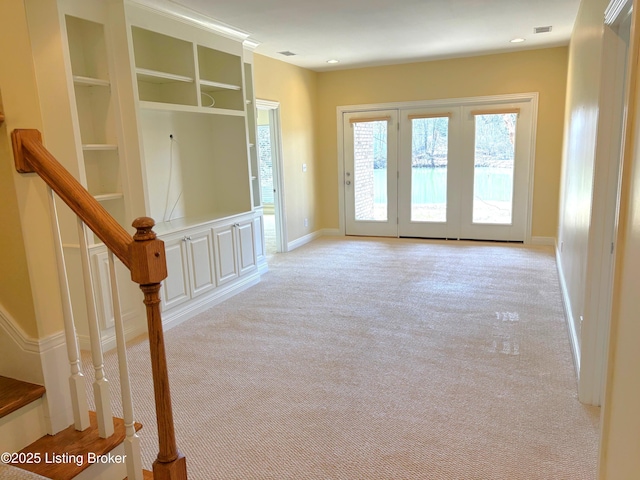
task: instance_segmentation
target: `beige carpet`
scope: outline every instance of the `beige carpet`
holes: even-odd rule
[[[582,406],[577,400],[575,376],[564,320],[552,249],[477,243],[349,238],[322,238],[287,254],[274,256],[262,283],[166,333],[179,449],[186,455],[191,479],[534,479],[588,480],[595,478],[599,409]],[[137,419],[145,425],[141,434],[147,468],[157,452],[147,343],[141,339],[130,346]],[[118,381],[111,353],[107,365],[114,383]]]

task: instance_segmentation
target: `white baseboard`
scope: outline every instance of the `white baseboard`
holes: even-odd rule
[[[288,251],[291,251],[304,245],[323,235],[323,230],[318,230],[288,243]]]
[[[42,406],[47,433],[54,434],[70,425],[72,421],[70,394],[68,386],[69,368],[65,337],[62,331],[42,339],[36,339],[28,335],[6,311],[0,307],[0,345],[3,356],[8,361],[2,362],[0,373],[4,376],[45,386],[46,392],[43,398]]]
[[[555,246],[557,240],[553,237],[531,236],[531,245]]]
[[[174,311],[169,310],[162,313],[164,330],[168,330],[182,323],[196,315],[226,300],[260,282],[260,275],[258,269],[254,273],[245,276],[239,281],[226,286],[215,289],[211,295],[203,295],[201,299],[191,303],[185,308],[176,307]]]
[[[147,331],[146,319],[143,317],[137,318],[131,317],[124,320],[125,328],[125,340],[128,341],[133,339]],[[107,352],[116,348],[116,338],[114,329],[110,329],[105,333],[103,333],[101,340],[103,352]],[[82,350],[91,350],[91,343],[89,335],[83,334],[78,334],[77,336],[79,348]]]
[[[40,356],[40,346],[38,340],[33,338],[26,334],[9,314],[0,307],[0,350],[3,360],[0,364],[0,375],[19,380],[42,385],[44,381]]]
[[[556,245],[555,251],[556,253],[556,261],[562,297],[570,340],[574,361],[574,365],[578,382],[580,378],[580,347],[578,333],[575,327],[576,324],[573,317],[572,308],[564,273],[562,265],[560,252],[557,243]]]

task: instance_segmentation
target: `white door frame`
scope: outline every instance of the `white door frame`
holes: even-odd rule
[[[626,121],[626,106],[629,100],[629,66],[631,61],[626,42],[630,41],[630,24],[625,24],[633,4],[633,0],[612,0],[605,12],[601,73],[601,81],[596,155],[594,166],[591,223],[590,227],[584,314],[579,343],[573,339],[579,380],[578,385],[579,398],[581,402],[593,405],[600,405],[603,399],[607,365],[607,349],[611,316],[613,281],[622,165],[623,137]]]
[[[284,173],[282,153],[282,134],[280,116],[280,102],[272,101],[261,99],[256,99],[256,108],[259,109],[269,110],[271,133],[271,147],[274,189],[274,202],[276,230],[276,247],[278,253],[285,253],[289,250],[288,243],[286,221],[286,208],[284,184]]]
[[[378,110],[429,108],[446,108],[452,105],[459,106],[481,105],[489,103],[500,103],[520,101],[531,101],[532,116],[529,170],[529,179],[527,205],[526,229],[524,244],[532,243],[531,233],[535,164],[535,143],[537,126],[538,106],[538,92],[529,93],[460,98],[374,104],[340,106],[336,107],[337,123],[337,148],[338,174],[337,178],[339,202],[339,232],[345,236],[345,203],[344,184],[345,180],[344,139],[344,113]]]
[[[398,110],[392,110],[381,110],[347,113],[343,124],[349,133],[345,138],[345,174],[343,188],[349,191],[349,195],[345,195],[345,234],[348,229],[350,235],[362,235],[398,237],[398,222],[397,218],[398,206],[398,183],[397,179],[398,171],[397,165],[398,157]],[[386,179],[387,189],[387,220],[356,219],[356,185],[360,183],[356,169],[354,138],[354,124],[362,122],[374,121],[385,121],[387,128],[387,175]]]

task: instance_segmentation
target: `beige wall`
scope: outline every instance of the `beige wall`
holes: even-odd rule
[[[16,176],[11,149],[10,132],[13,128],[31,126],[40,128],[40,113],[24,9],[21,0],[5,0],[2,5],[2,15],[0,15],[0,43],[3,47],[0,64],[0,108],[6,115],[6,122],[0,128],[0,190],[2,197],[0,204],[0,224],[4,233],[0,236],[0,304],[24,331],[27,335],[37,338],[38,334],[19,210],[19,205],[14,181]]]
[[[280,102],[280,109],[283,149],[283,155],[288,242],[294,241],[321,228],[320,219],[320,201],[316,181],[322,167],[317,162],[315,135],[316,129],[317,91],[317,73],[263,56],[254,55],[254,77],[256,98]],[[304,227],[304,218],[308,219],[308,226]],[[306,164],[307,170],[303,173],[303,164]]]
[[[35,66],[39,57],[43,61],[59,62],[60,40],[50,36],[38,47],[34,47],[32,33],[44,33],[30,23],[32,19],[26,12],[25,5],[32,4],[39,17],[45,19],[50,26],[56,26],[58,15],[55,0],[3,0],[0,18],[0,44],[2,51],[0,58],[0,88],[2,92],[6,118],[6,133],[18,128],[37,128],[43,133],[45,145],[56,144],[56,132],[48,130],[42,119],[42,112],[46,108],[63,112],[70,108],[66,90],[58,88],[55,95],[41,96],[39,81],[57,86],[65,77],[54,71],[38,72]],[[11,212],[16,206],[20,217],[24,249],[29,281],[31,289],[21,287],[22,293],[16,293],[17,302],[32,305],[29,316],[35,315],[35,324],[31,317],[23,328],[28,335],[38,338],[44,338],[62,330],[62,313],[47,191],[43,182],[35,175],[21,175],[13,170],[10,176],[15,192],[8,202]],[[12,156],[2,155],[3,172],[11,170]],[[8,141],[5,133],[0,141]],[[2,190],[3,198],[9,192]],[[24,263],[18,267],[24,272]],[[58,152],[53,153],[61,157]]]
[[[640,477],[640,412],[640,376],[637,369],[640,364],[640,297],[637,292],[640,281],[640,110],[640,80],[637,74],[640,64],[636,63],[636,81],[632,88],[632,95],[636,105],[630,109],[631,126],[629,130],[633,134],[626,147],[623,168],[620,215],[619,224],[612,320],[611,324],[606,393],[603,406],[600,466],[599,479],[604,480],[624,480]],[[634,21],[635,37],[632,42],[635,53],[632,57],[637,62],[640,37],[638,14],[638,0],[634,4]]]
[[[558,195],[562,146],[562,131],[565,97],[567,58],[567,48],[557,48],[428,62],[358,69],[321,73],[318,78],[318,153],[322,168],[320,181],[321,200],[323,207],[323,224],[325,228],[337,228],[339,223],[338,200],[336,107],[349,105],[454,98],[515,93],[540,92],[537,139],[532,236],[556,237]]]
[[[565,280],[569,306],[579,341],[580,337],[579,319],[585,312],[585,298],[591,212],[598,118],[598,104],[600,92],[600,69],[603,39],[603,14],[609,0],[584,0],[581,5],[574,29],[569,51],[569,67],[567,83],[567,99],[565,125],[565,136],[559,217],[558,238],[560,265]]]

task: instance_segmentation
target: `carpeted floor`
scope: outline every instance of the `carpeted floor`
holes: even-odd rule
[[[575,375],[565,325],[553,252],[549,247],[398,239],[332,238],[322,238],[287,254],[271,257],[270,270],[260,284],[165,333],[179,449],[186,455],[190,479],[388,479],[587,480],[595,478],[598,438],[599,409],[581,405],[577,400]],[[157,453],[155,426],[147,342],[140,338],[129,346],[136,417],[145,427],[140,431],[147,469]],[[113,353],[107,354],[107,367],[117,394],[117,376]]]

